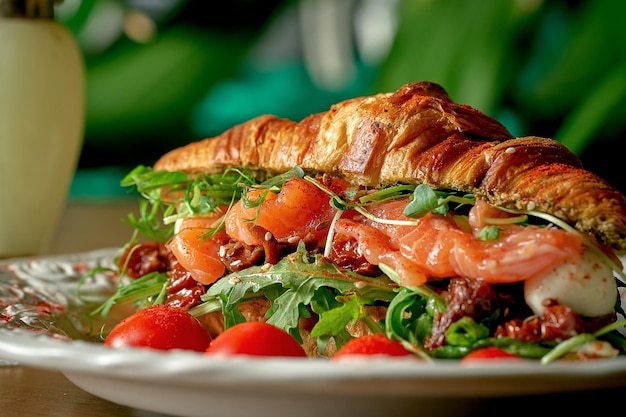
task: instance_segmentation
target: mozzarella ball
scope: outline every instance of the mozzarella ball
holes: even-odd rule
[[[597,317],[612,313],[617,299],[617,287],[612,269],[603,261],[602,257],[591,250],[585,249],[582,254],[580,265],[573,261],[567,261],[538,276],[526,280],[524,284],[524,294],[527,305],[532,309],[534,313],[541,316],[544,308],[544,301],[552,299],[562,305],[569,306],[572,310],[580,315],[588,317]]]

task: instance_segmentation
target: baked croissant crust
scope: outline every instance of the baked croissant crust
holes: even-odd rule
[[[299,166],[309,173],[326,173],[344,178],[353,183],[373,187],[398,183],[425,183],[435,187],[472,193],[494,205],[510,209],[535,210],[551,214],[620,252],[626,250],[626,197],[600,177],[584,169],[579,159],[565,147],[553,139],[532,136],[515,138],[498,121],[466,105],[454,103],[442,87],[432,82],[414,82],[403,86],[395,92],[351,99],[335,104],[326,112],[314,114],[297,123],[266,114],[234,127],[216,137],[204,139],[171,151],[159,159],[154,166],[155,170],[194,172],[218,172],[227,167],[245,167],[271,176]]]

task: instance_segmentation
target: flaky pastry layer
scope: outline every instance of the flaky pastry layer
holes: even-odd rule
[[[310,173],[326,173],[344,178],[355,184],[373,187],[398,183],[425,183],[438,188],[464,191],[502,207],[545,212],[560,218],[580,231],[621,252],[626,250],[626,197],[600,177],[584,169],[579,159],[565,147],[553,139],[532,136],[515,138],[496,120],[466,105],[454,103],[442,87],[431,82],[414,82],[403,86],[395,92],[351,99],[335,104],[326,112],[311,115],[299,122],[263,115],[229,129],[219,136],[198,141],[171,151],[158,160],[152,168],[159,170],[194,172],[218,172],[227,167],[243,167],[274,175],[298,166]]]

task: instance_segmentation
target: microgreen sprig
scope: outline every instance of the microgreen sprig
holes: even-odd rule
[[[468,204],[472,206],[475,202],[475,197],[470,194],[459,196],[453,193],[433,189],[433,188],[426,184],[419,184],[415,189],[408,203],[403,212],[405,216],[413,218],[419,218],[430,212],[445,215],[450,211],[448,203],[458,203],[457,207]]]
[[[241,197],[247,188],[259,183],[248,171],[237,169],[228,169],[220,173],[192,173],[161,171],[156,171],[144,166],[138,166],[122,179],[121,186],[134,187],[145,198],[139,201],[139,215],[129,214],[128,223],[139,233],[154,241],[164,242],[171,237],[174,231],[173,224],[180,219],[199,216],[213,212],[221,206],[230,206]]]
[[[416,185],[403,184],[405,185],[399,185],[391,186],[380,189],[373,192],[369,192],[363,196],[359,197],[359,201],[364,204],[378,202],[378,203],[391,200],[397,199],[405,196],[409,194],[414,192]]]
[[[163,273],[153,272],[132,281],[119,287],[116,292],[90,314],[95,315],[99,314],[103,317],[106,317],[113,306],[117,304],[136,303],[145,303],[149,302],[153,304],[160,304],[165,300],[167,288],[167,274]]]

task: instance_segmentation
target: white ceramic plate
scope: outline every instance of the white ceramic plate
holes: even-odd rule
[[[163,352],[137,349],[110,349],[91,341],[72,339],[78,334],[87,333],[84,304],[75,298],[75,290],[84,273],[95,267],[110,267],[117,250],[107,249],[83,254],[38,258],[15,259],[0,263],[0,359],[34,367],[59,370],[79,387],[97,396],[120,404],[177,416],[252,416],[258,417],[317,416],[399,416],[420,414],[431,416],[481,414],[494,399],[515,398],[538,394],[559,394],[603,389],[626,390],[626,358],[541,365],[534,361],[516,363],[461,366],[455,360],[430,363],[388,359],[331,363],[325,359],[251,358],[218,359],[206,357],[198,353],[182,351]],[[103,299],[114,289],[109,275],[101,273],[86,281],[80,292],[93,302]],[[71,313],[61,320],[53,314],[64,309]]]

